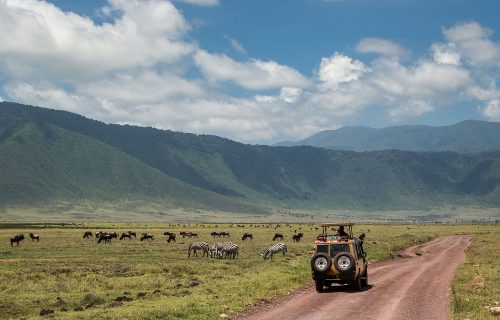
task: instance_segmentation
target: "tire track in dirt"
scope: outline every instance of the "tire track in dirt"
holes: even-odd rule
[[[425,319],[446,320],[450,319],[449,306],[450,284],[457,268],[465,260],[465,249],[469,246],[471,237],[467,235],[439,237],[427,243],[408,248],[400,252],[402,258],[386,261],[376,262],[369,265],[369,287],[362,291],[355,291],[343,286],[334,286],[331,290],[324,293],[318,293],[312,288],[305,289],[304,293],[293,296],[280,303],[269,308],[257,308],[234,318],[241,320],[247,319],[266,320],[282,319],[291,320],[355,319],[388,320],[402,320]]]

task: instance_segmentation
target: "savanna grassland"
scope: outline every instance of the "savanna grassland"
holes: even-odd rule
[[[318,234],[317,225],[302,224],[282,225],[275,230],[276,225],[246,224],[242,227],[218,224],[191,225],[104,223],[77,227],[72,226],[41,228],[37,226],[4,224],[0,230],[0,319],[38,318],[41,308],[53,309],[55,313],[46,317],[72,319],[219,319],[221,314],[233,315],[251,306],[266,303],[273,298],[285,295],[298,288],[311,283],[309,260],[312,253],[312,242]],[[494,303],[499,291],[499,268],[497,264],[500,243],[498,226],[442,225],[390,225],[355,225],[354,234],[364,232],[368,235],[364,246],[370,261],[383,259],[403,248],[445,234],[468,233],[474,235],[466,263],[462,266],[454,283],[453,310],[457,319],[487,319],[490,315],[481,309],[483,305]],[[228,240],[240,244],[239,259],[213,259],[200,256],[187,258],[187,247],[192,240],[179,236],[179,231],[193,231],[199,233],[199,240],[211,243],[222,240],[210,238],[211,231],[227,231],[232,235]],[[82,239],[84,230],[124,231],[149,232],[155,235],[156,241],[123,240],[113,239],[112,244],[97,244],[95,239]],[[264,261],[260,255],[265,248],[273,243],[272,238],[275,231],[283,233],[288,249],[287,256],[276,255],[274,261]],[[9,236],[23,232],[27,239],[18,247],[10,247]],[[166,230],[177,233],[177,243],[167,243],[163,235]],[[305,235],[300,243],[292,242],[291,235],[300,228]],[[252,233],[255,240],[242,242],[241,237],[244,232]],[[40,234],[40,242],[31,242],[28,232]],[[479,275],[485,288],[476,289]]]

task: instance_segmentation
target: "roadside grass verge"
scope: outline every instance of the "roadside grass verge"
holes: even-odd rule
[[[313,224],[276,225],[246,224],[242,227],[218,224],[184,225],[125,223],[86,223],[85,228],[65,227],[35,229],[41,239],[39,243],[30,241],[28,232],[32,231],[24,227],[0,229],[0,286],[0,319],[38,318],[41,308],[53,309],[55,313],[51,317],[62,319],[217,319],[222,313],[233,315],[251,306],[268,303],[269,299],[285,295],[296,289],[312,283],[309,264],[313,247],[312,243],[319,232]],[[370,224],[354,226],[355,235],[365,232],[367,237],[364,246],[370,261],[384,259],[402,248],[425,242],[439,235],[463,233],[485,234],[494,239],[500,228],[488,226],[414,225]],[[199,233],[199,240],[211,243],[229,240],[209,237],[211,231],[228,231],[231,235],[229,241],[240,244],[240,257],[233,260],[219,260],[203,257],[187,258],[187,247],[192,240],[178,236],[183,229]],[[82,239],[83,231],[88,230],[114,230],[119,233],[129,230],[154,233],[156,241],[122,240],[113,239],[112,244],[97,244],[95,240]],[[276,231],[284,234],[289,253],[285,256],[277,254],[274,262],[264,261],[260,255],[265,248],[273,243],[272,237]],[[491,280],[498,280],[498,270],[491,267],[496,261],[491,259],[481,263],[486,281],[490,286],[489,272],[497,271]],[[23,231],[28,238],[18,247],[11,247],[8,238]],[[162,234],[167,230],[177,233],[177,243],[167,243]],[[304,236],[301,242],[295,243],[290,239],[295,230],[303,232]],[[255,241],[242,242],[241,237],[244,232],[253,233]],[[477,236],[474,242],[478,247],[490,246],[489,242],[477,242]],[[498,284],[491,283],[492,290],[498,294]],[[455,284],[458,295],[463,290]]]
[[[483,227],[480,231],[474,232],[472,242],[470,247],[466,254],[466,261],[459,268],[452,284],[452,310],[454,319],[499,319],[487,310],[486,306],[495,306],[500,307],[500,229],[496,227],[489,228]]]

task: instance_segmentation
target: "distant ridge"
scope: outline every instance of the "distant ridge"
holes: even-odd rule
[[[111,206],[116,213],[137,211],[158,216],[169,210],[196,210],[245,214],[264,214],[280,208],[312,210],[350,209],[357,210],[387,210],[424,209],[448,206],[500,207],[500,151],[477,153],[433,152],[414,152],[395,150],[360,152],[331,150],[307,146],[277,147],[244,144],[211,135],[200,135],[126,125],[107,124],[72,113],[6,102],[0,102],[0,221],[4,212],[21,207],[28,208],[39,215],[70,214],[78,216],[99,215],[102,208]]]
[[[453,125],[436,127],[421,125],[388,127],[380,129],[358,126],[349,126],[334,130],[323,131],[305,139],[295,142],[287,142],[276,144],[282,146],[299,146],[304,145],[339,150],[367,151],[395,149],[400,150],[421,152],[436,151],[451,151],[465,153],[492,151],[500,150],[500,123],[474,120],[467,120]]]

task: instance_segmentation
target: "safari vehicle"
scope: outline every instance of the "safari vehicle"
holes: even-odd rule
[[[315,282],[317,291],[322,292],[334,283],[351,285],[356,290],[360,290],[364,287],[368,286],[368,266],[365,253],[362,246],[363,240],[352,237],[353,222],[333,222],[331,223],[321,223],[322,232],[314,242],[314,255],[311,259],[312,278]],[[341,227],[346,230],[344,236],[339,236],[334,227]],[[364,238],[363,234],[360,238]]]

